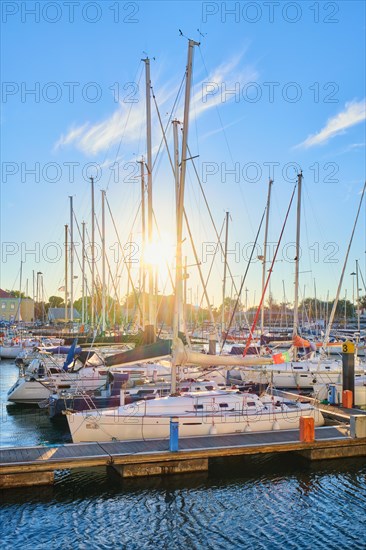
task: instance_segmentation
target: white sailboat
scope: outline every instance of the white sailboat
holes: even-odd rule
[[[175,416],[179,422],[179,432],[181,437],[238,433],[249,431],[260,431],[298,427],[300,416],[313,416],[316,426],[322,425],[324,420],[320,412],[308,403],[300,403],[268,396],[260,397],[249,392],[225,391],[213,391],[177,394],[176,375],[178,367],[193,364],[205,366],[218,365],[250,365],[258,358],[249,357],[207,356],[185,348],[178,337],[180,306],[182,299],[182,232],[185,176],[188,147],[187,143],[193,50],[197,43],[189,39],[186,78],[185,105],[177,206],[177,243],[175,293],[175,310],[173,332],[173,349],[171,383],[171,396],[107,409],[67,414],[67,419],[73,442],[167,438],[169,434],[170,419]],[[266,361],[259,357],[262,363]]]

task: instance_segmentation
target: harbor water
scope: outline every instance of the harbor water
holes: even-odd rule
[[[208,473],[123,480],[114,473],[103,468],[82,469],[57,473],[54,486],[15,489],[2,491],[0,505],[1,547],[8,549],[20,548],[47,549],[65,548],[96,549],[128,548],[132,550],[144,548],[167,549],[268,549],[331,549],[346,548],[350,550],[366,549],[366,463],[365,458],[307,463],[301,459],[282,454],[278,456],[227,459],[217,461]],[[2,361],[0,365],[1,381],[1,447],[17,446],[48,445],[71,442],[66,425],[50,423],[46,410],[13,406],[5,401],[7,391],[17,378],[18,369],[12,362]]]

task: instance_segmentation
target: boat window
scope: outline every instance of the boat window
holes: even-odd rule
[[[180,391],[184,392],[188,392],[189,390],[189,388],[185,387],[187,388],[182,388],[182,390]]]
[[[290,402],[286,402],[284,403],[287,407],[292,408],[298,408],[298,404]]]
[[[300,375],[300,377],[307,377],[307,375],[305,373],[304,375]]]
[[[303,367],[301,366],[293,366],[293,369],[296,370],[303,370]]]
[[[222,408],[228,408],[228,404],[226,403],[219,403],[219,407]]]
[[[215,388],[211,385],[209,386],[205,386],[205,388],[209,391],[211,391]]]
[[[254,402],[247,402],[247,406],[249,407],[256,406],[256,403]]]
[[[154,393],[154,389],[148,390],[139,390],[137,393],[137,395],[143,395],[152,394]]]
[[[203,410],[204,406],[203,408],[203,404],[197,404],[199,405],[194,405],[194,409],[199,410]]]

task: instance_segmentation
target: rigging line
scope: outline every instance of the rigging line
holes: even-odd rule
[[[163,129],[163,137],[160,142],[158,150],[152,166],[152,170],[153,170],[157,161],[164,139],[164,137],[171,121],[183,89],[183,85],[185,81],[186,75],[186,71],[185,71],[179,88],[172,108],[165,128],[165,132]],[[154,91],[153,86],[151,86],[152,95],[158,114],[159,118],[159,122],[161,122],[161,119],[158,108],[156,98]]]
[[[246,344],[246,346],[243,353],[243,357],[247,356],[246,355],[252,339],[254,330],[258,320],[259,314],[261,310],[263,300],[266,293],[269,282],[273,269],[274,264],[276,260],[282,238],[286,225],[291,207],[297,186],[297,184],[295,184],[294,188],[287,211],[286,215],[281,231],[274,255],[271,264],[267,278],[266,283],[263,290],[259,306],[258,305],[256,313]]]
[[[131,103],[128,112],[126,120],[122,133],[118,146],[115,156],[115,162],[117,162],[118,155],[119,155],[122,143],[124,136],[129,120],[134,103],[132,101]],[[138,73],[140,67],[141,65],[141,70],[139,78],[137,84],[139,86],[143,71],[142,59],[141,61],[140,59],[135,75],[135,80]],[[113,170],[111,170],[109,175],[108,182],[106,188],[107,191],[109,186],[111,179],[114,174],[113,175]],[[105,156],[104,161],[105,163],[107,155],[110,149],[110,145]]]
[[[222,244],[220,240],[220,237],[217,231],[215,223],[202,186],[196,167],[195,163],[190,150],[188,144],[187,145],[188,152],[194,168],[195,173],[199,183],[201,191],[203,195],[205,203],[209,213],[222,253],[224,253]],[[175,170],[167,143],[166,138],[166,133],[162,125],[161,119],[158,107],[154,97],[154,100],[158,114],[159,120],[163,134],[162,140],[164,140],[166,145],[169,160],[174,176],[175,174]],[[237,289],[233,278],[231,270],[227,262],[226,263],[227,267],[230,275],[235,292],[237,293]],[[248,325],[249,324],[247,320],[246,313],[244,313],[244,317]],[[195,262],[198,263],[197,257]],[[204,284],[204,281],[201,282]],[[206,288],[204,285],[204,289]]]
[[[82,235],[81,233],[79,224],[75,214],[75,212],[73,213],[80,239],[81,239],[82,242]],[[89,258],[89,257],[86,253],[85,256],[87,263],[89,267],[90,273],[92,272],[91,268],[91,264]],[[87,227],[85,227],[86,235],[88,238],[90,243],[89,235],[87,229]],[[87,289],[88,291],[90,290],[87,284],[87,278],[86,280]],[[75,247],[74,246],[74,251],[76,251]]]
[[[242,281],[240,287],[236,302],[234,306],[228,327],[221,345],[220,356],[224,346],[226,342],[229,331],[232,325],[233,320],[240,300],[241,295],[246,279],[249,269],[257,243],[262,226],[267,209],[267,205],[266,205],[263,212],[261,220],[259,225],[254,243],[251,252],[249,260],[247,264],[246,270]],[[224,302],[221,306],[224,307]]]
[[[114,289],[115,295],[118,301],[118,296],[116,284],[113,277],[112,272],[110,265],[110,264],[107,254],[106,256],[106,260],[108,269],[108,273],[110,276],[112,280],[112,284]],[[96,218],[96,222],[99,235],[101,238],[101,232],[98,220]]]
[[[335,314],[342,285],[345,271],[351,247],[359,216],[366,189],[366,181],[365,181],[362,192],[361,197],[358,208],[357,213],[349,243],[347,250],[343,267],[337,291],[336,295],[328,322],[326,333],[323,340],[322,355],[325,354],[327,343],[328,345],[330,334],[331,328],[333,324]]]
[[[133,292],[135,298],[136,304],[138,307],[141,317],[143,315],[140,303],[139,302],[139,297],[138,295],[131,275],[130,268],[127,263],[125,255],[120,240],[117,230],[114,218],[113,217],[109,203],[108,199],[106,196],[106,201],[111,217],[118,241],[122,254],[123,260],[126,265],[128,276],[129,281],[130,281]]]
[[[208,285],[212,270],[216,256],[219,247],[219,243],[217,241],[216,246],[216,248],[214,253],[209,271],[209,272],[206,279],[206,287]],[[221,240],[221,236],[225,225],[225,217],[220,231],[219,240]],[[203,298],[204,298],[204,294],[203,292],[199,305],[200,308],[202,306]]]
[[[201,183],[200,178],[189,147],[187,143],[188,154],[189,152],[191,162],[192,162],[194,169],[200,188],[203,195],[206,206],[217,238],[223,255],[224,257],[224,249],[219,237],[219,235],[213,218],[212,213],[207,200],[203,187]],[[235,283],[229,264],[227,262],[227,267],[235,292],[238,293],[238,290]],[[246,315],[244,315],[246,320],[247,322]]]
[[[170,281],[172,286],[173,292],[175,292],[175,287],[172,276],[170,267],[168,261],[168,260],[165,261],[168,272]],[[161,239],[161,234],[158,226],[157,221],[154,210],[153,211],[153,217],[158,234],[159,239]]]
[[[221,128],[228,151],[232,163],[235,167],[235,164],[229,144],[228,140],[222,120],[220,112],[217,105],[215,105],[215,109],[217,113],[220,122]],[[238,182],[239,191],[244,204],[244,205],[252,232],[254,232],[248,210],[247,205],[240,182]],[[209,74],[203,55],[201,47],[198,48],[200,53],[203,65],[206,71],[207,76],[209,79]]]
[[[206,287],[205,286],[201,268],[196,249],[190,228],[190,227],[185,209],[183,207],[183,213],[186,225],[189,235],[191,243],[192,248],[199,273],[200,279],[203,286],[204,291],[209,312],[212,324],[213,324],[217,341],[219,341],[217,329],[214,319],[213,314]]]

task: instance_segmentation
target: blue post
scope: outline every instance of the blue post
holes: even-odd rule
[[[178,450],[178,443],[179,439],[178,435],[179,423],[178,418],[174,417],[170,417],[170,430],[169,451],[172,452],[177,452]]]
[[[337,393],[336,391],[337,389],[335,385],[330,385],[328,391],[328,400],[329,404],[333,405],[337,404]]]

